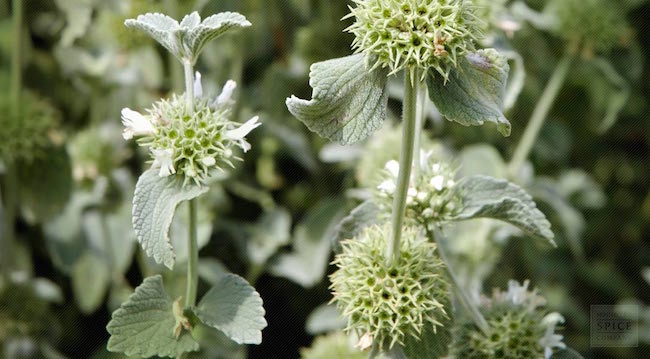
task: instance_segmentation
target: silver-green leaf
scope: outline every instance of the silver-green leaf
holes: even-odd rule
[[[371,200],[366,200],[351,211],[349,215],[343,218],[339,224],[338,224],[335,229],[334,243],[335,249],[342,240],[355,238],[364,228],[376,224],[380,221],[380,208]]]
[[[354,143],[367,137],[379,128],[385,119],[388,95],[386,88],[388,70],[379,68],[372,71],[367,70],[363,53],[316,63],[311,66],[310,73],[310,84],[313,88],[312,99],[308,101],[292,96],[285,101],[290,112],[312,131],[328,139],[339,142],[344,145]]]
[[[106,349],[113,352],[121,352],[129,356],[150,357],[154,356],[167,357],[175,357],[187,352],[198,350],[199,346],[189,332],[183,329],[177,339],[174,332],[177,326],[176,319],[173,312],[173,302],[164,290],[161,275],[145,278],[142,284],[135,289],[135,293],[112,314],[112,318],[106,328],[111,335]]]
[[[208,191],[208,187],[200,187],[189,184],[183,187],[183,180],[175,176],[160,177],[155,169],[149,169],[142,174],[137,182],[133,200],[132,220],[137,240],[148,255],[154,258],[157,263],[162,263],[172,270],[175,259],[175,254],[168,235],[169,230],[174,214],[176,206],[183,201],[192,199]]]
[[[228,12],[219,13],[211,16],[199,23],[200,19],[199,14],[195,12],[190,15],[186,16],[180,24],[183,29],[187,28],[183,38],[183,44],[190,53],[195,62],[199,55],[203,50],[206,44],[210,41],[222,35],[227,31],[233,28],[240,27],[248,27],[252,25],[244,16],[238,13]]]
[[[181,28],[178,22],[174,19],[166,15],[158,13],[148,13],[143,15],[139,15],[136,19],[127,19],[125,22],[125,26],[143,31],[145,32],[164,47],[175,56],[180,59],[182,49],[179,35],[181,31]]]
[[[482,126],[486,121],[495,123],[499,131],[505,136],[510,136],[511,125],[502,112],[509,67],[506,58],[493,49],[485,49],[469,54],[460,60],[457,68],[452,70],[447,81],[440,76],[429,75],[427,79],[430,97],[440,111],[448,120],[457,122],[466,126]]]
[[[511,224],[528,234],[547,241],[555,247],[554,235],[550,228],[551,226],[545,216],[536,206],[530,195],[518,186],[505,180],[481,175],[463,177],[454,187],[462,200],[461,209],[451,220],[464,220],[476,218],[489,218],[501,220]]]
[[[203,297],[196,308],[193,308],[194,313],[204,324],[219,330],[232,340],[240,344],[260,344],[262,340],[262,329],[268,325],[264,317],[265,311],[262,305],[262,299],[252,286],[242,278],[233,274],[225,274],[220,279]]]

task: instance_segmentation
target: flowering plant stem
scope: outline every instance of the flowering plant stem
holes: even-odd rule
[[[436,228],[433,232],[427,231],[429,238],[433,237],[437,245],[437,250],[441,258],[445,264],[446,269],[451,280],[453,288],[461,304],[480,330],[487,335],[489,326],[487,322],[477,307],[472,300],[470,296],[462,286],[446,254],[446,249],[442,233]]]
[[[23,13],[23,0],[13,0],[12,5],[13,17],[12,15],[13,25],[13,45],[11,62],[12,66],[11,77],[11,92],[12,100],[15,105],[19,104],[22,85],[22,50],[23,46],[22,39]]]
[[[541,130],[550,110],[564,83],[570,67],[572,59],[572,55],[567,52],[556,67],[545,89],[532,114],[522,138],[519,143],[509,164],[508,171],[511,176],[516,176],[524,162],[528,156]]]
[[[420,172],[421,150],[420,152],[422,133],[423,127],[425,123],[428,99],[428,94],[426,86],[419,86],[417,93],[417,101],[415,130],[416,132],[414,140],[414,159],[413,161],[415,165],[413,169],[415,179],[419,176]]]
[[[424,85],[419,81],[420,75],[420,70],[415,70],[413,76],[408,69],[405,72],[405,94],[403,104],[403,128],[399,170],[396,189],[393,204],[392,219],[392,231],[390,239],[388,243],[386,259],[390,261],[397,262],[399,258],[401,235],[406,206],[406,201],[412,167],[414,150],[414,144],[417,136],[421,131],[421,125],[419,130],[416,125],[417,121],[417,99],[418,89]]]

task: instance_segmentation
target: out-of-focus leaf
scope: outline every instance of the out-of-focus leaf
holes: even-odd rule
[[[67,25],[62,32],[60,42],[62,46],[66,47],[71,45],[78,38],[84,35],[91,22],[92,13],[94,0],[55,0],[58,7],[63,11],[66,16],[66,21]]]
[[[202,323],[219,330],[234,341],[240,344],[259,344],[262,340],[261,330],[268,325],[264,317],[265,313],[260,296],[243,278],[233,274],[226,274],[207,292],[193,311]]]
[[[131,206],[128,202],[122,204],[114,212],[94,210],[85,212],[82,217],[84,233],[89,248],[100,253],[113,272],[121,274],[125,272],[131,263],[135,249],[136,240],[131,221]]]
[[[376,69],[369,73],[366,67],[363,53],[317,63],[311,65],[310,78],[310,84],[313,88],[312,100],[303,100],[293,96],[286,100],[286,104],[290,112],[312,131],[327,139],[339,142],[344,145],[357,142],[367,137],[379,128],[386,117],[387,95],[386,86],[388,69]]]
[[[282,246],[288,243],[290,239],[291,221],[291,217],[288,211],[282,208],[277,208],[265,213],[264,213],[255,225],[248,227],[249,236],[247,244],[247,250],[249,259],[256,265],[262,265]]]
[[[501,155],[493,146],[486,144],[478,144],[464,147],[458,156],[460,164],[460,168],[459,170],[462,176],[483,175],[489,176],[497,178],[502,178],[506,177],[507,171],[507,167]]]
[[[96,255],[91,252],[87,251],[81,257],[74,266],[72,273],[72,288],[77,303],[81,311],[86,314],[94,312],[103,302],[110,283],[111,277],[110,269],[104,259]]]
[[[543,213],[538,210],[530,195],[518,186],[505,180],[479,175],[461,178],[454,188],[461,197],[462,204],[460,212],[455,215],[453,220],[463,220],[475,218],[494,218],[512,224],[532,236],[546,240],[550,245],[555,245],[553,233],[550,229],[550,224]]]
[[[171,244],[174,249],[176,261],[181,262],[185,262],[188,257],[189,214],[186,206],[181,206],[175,214],[170,227],[169,236],[171,240]],[[197,242],[199,250],[208,244],[213,230],[213,217],[210,210],[203,201],[197,201]]]
[[[512,66],[510,67],[511,75],[506,87],[504,98],[504,104],[503,106],[504,110],[510,110],[515,104],[524,86],[526,74],[523,57],[515,51],[511,50],[500,51],[505,56],[514,63],[514,72]]]
[[[607,198],[601,186],[596,182],[594,178],[584,171],[579,169],[573,169],[565,171],[561,174],[557,181],[557,187],[560,193],[567,199],[579,206],[586,208],[600,208],[605,205]]]
[[[380,210],[378,206],[371,200],[366,200],[351,211],[350,214],[343,218],[340,223],[336,226],[332,243],[336,248],[341,241],[354,238],[365,228],[379,222]]]
[[[343,329],[346,325],[347,321],[340,313],[336,306],[332,304],[324,304],[319,306],[311,312],[306,321],[306,330],[311,335],[316,335]]]
[[[336,226],[343,215],[343,201],[339,199],[328,199],[313,208],[296,227],[294,232],[293,249],[291,253],[281,255],[271,264],[270,271],[273,275],[285,277],[305,287],[310,287],[321,281],[325,273],[330,255],[331,241]]]
[[[55,216],[63,209],[70,197],[72,190],[72,179],[70,159],[64,147],[57,147],[46,150],[42,158],[37,158],[32,162],[28,164],[20,162],[18,167],[19,187],[19,194],[24,215],[31,222],[41,221]],[[47,185],[43,184],[43,179],[47,179]]]
[[[428,75],[427,80],[430,97],[438,109],[448,120],[457,122],[466,126],[482,126],[486,121],[495,123],[499,132],[505,136],[509,136],[511,125],[502,112],[509,66],[505,57],[493,49],[485,49],[470,54],[459,60],[458,69],[452,69],[447,80],[440,76]]]
[[[213,286],[215,286],[219,281],[221,277],[229,272],[226,266],[222,263],[216,259],[212,258],[199,258],[198,272],[200,277],[207,282]]]
[[[187,352],[198,350],[198,344],[187,330],[182,330],[179,337],[175,338],[176,321],[173,311],[173,303],[164,290],[161,276],[157,275],[152,277],[145,278],[143,282],[122,306],[112,314],[112,320],[107,324],[107,329],[111,336],[108,342],[107,349],[114,352],[121,352],[131,356],[152,357],[150,356],[175,357]]]
[[[551,357],[551,359],[584,359],[582,358],[584,357],[574,350],[570,348],[566,348],[568,349],[564,349],[556,351]]]
[[[170,241],[168,233],[176,207],[180,202],[193,199],[208,191],[208,186],[200,187],[190,184],[183,186],[183,180],[176,176],[160,177],[157,169],[149,169],[142,174],[138,180],[133,200],[133,226],[138,240],[147,254],[153,257],[156,263],[163,264],[172,270],[175,259],[175,253]]]

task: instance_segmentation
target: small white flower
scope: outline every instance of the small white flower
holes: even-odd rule
[[[422,213],[422,215],[426,218],[432,218],[434,216],[434,212],[433,209],[429,208],[426,208]]]
[[[228,158],[232,156],[233,154],[232,150],[228,148],[226,149],[225,149],[223,154],[225,158]]]
[[[149,120],[141,114],[128,108],[123,108],[121,112],[121,116],[122,122],[125,127],[123,134],[123,139],[128,140],[136,136],[148,135],[155,132],[155,129]]]
[[[428,165],[430,157],[433,155],[433,150],[427,151],[421,149],[420,152],[420,162],[419,164],[421,169],[426,169],[426,168]]]
[[[550,359],[553,353],[553,348],[558,348],[563,349],[567,347],[562,341],[564,336],[554,333],[556,327],[558,323],[564,323],[564,317],[560,314],[556,312],[552,312],[545,316],[542,321],[541,325],[546,327],[545,335],[539,341],[540,346],[544,347],[545,355],[545,359]]]
[[[450,188],[454,186],[455,185],[455,181],[453,179],[449,179],[447,182],[447,187]]]
[[[226,132],[225,136],[228,138],[239,142],[239,146],[246,152],[251,149],[251,145],[245,140],[245,136],[249,134],[251,131],[261,125],[258,121],[260,117],[255,116],[242,125],[236,129],[230,130]]]
[[[400,166],[398,161],[394,160],[391,160],[385,164],[385,169],[389,171],[390,174],[394,177],[398,177],[399,169]]]
[[[433,172],[437,172],[439,171],[441,166],[439,166],[441,165],[437,163],[433,165],[432,168]]]
[[[426,192],[418,192],[416,198],[421,202],[425,201],[428,195]]]
[[[200,72],[196,71],[195,74],[195,78],[193,86],[194,96],[197,97],[202,97],[203,95],[203,91],[201,81],[201,76]]]
[[[394,192],[396,188],[394,181],[390,180],[386,180],[376,187],[379,189],[379,190],[390,195],[392,195]]]
[[[510,280],[508,283],[508,291],[506,294],[506,299],[511,301],[514,305],[522,304],[527,296],[528,287],[530,282],[529,280],[525,280],[521,286],[516,280]]]
[[[440,175],[437,175],[431,179],[429,184],[435,189],[438,191],[441,191],[444,187],[444,180],[445,182],[444,176]]]
[[[204,165],[209,167],[215,165],[216,163],[216,161],[214,157],[205,157],[201,159],[201,161]]]
[[[162,177],[166,177],[176,173],[176,171],[173,165],[172,157],[173,157],[173,149],[153,149],[152,152],[155,158],[153,163],[152,168],[160,167],[159,176]]]
[[[228,80],[225,84],[220,95],[218,96],[216,101],[217,105],[222,105],[230,102],[231,100],[232,95],[236,87],[236,82],[232,80]]]
[[[417,190],[415,188],[411,187],[410,187],[407,192],[407,195],[411,197],[416,197],[418,194]]]
[[[365,333],[359,340],[357,344],[356,343],[356,347],[363,351],[367,350],[371,347],[373,343],[373,339],[371,334],[369,333]]]

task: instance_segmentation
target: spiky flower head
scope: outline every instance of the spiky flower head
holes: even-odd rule
[[[36,158],[45,154],[46,149],[57,141],[56,127],[60,119],[60,114],[47,102],[28,92],[23,92],[19,103],[15,104],[8,96],[0,96],[0,141],[0,161],[10,162],[17,161],[24,161],[29,162]]]
[[[514,19],[509,13],[506,5],[507,5],[508,0],[471,0],[475,7],[475,12],[476,16],[484,21],[478,24],[483,32],[489,37],[489,33],[497,30],[505,32],[509,37],[513,36],[515,32],[521,29],[521,24]]]
[[[406,219],[431,230],[434,225],[443,221],[454,214],[460,209],[461,201],[460,196],[454,191],[456,175],[456,169],[448,163],[439,160],[430,152],[421,151],[420,163],[414,165],[420,168],[419,174],[412,170],[406,201]],[[390,160],[385,167],[385,178],[377,187],[375,194],[378,203],[383,213],[390,213],[392,206],[393,196],[396,189],[397,177],[400,165],[396,160]]]
[[[478,329],[474,324],[468,321],[459,325],[455,331],[455,343],[456,357],[469,359],[490,358],[519,359],[519,358],[548,359],[552,356],[553,348],[565,348],[562,336],[554,333],[557,324],[564,322],[564,318],[559,314],[554,312],[550,313],[545,309],[545,299],[537,294],[536,290],[528,291],[529,281],[520,284],[512,279],[508,284],[508,292],[503,292],[496,290],[490,299],[484,298],[480,310],[488,323],[487,334]]]
[[[354,348],[354,343],[351,342],[351,337],[342,332],[338,331],[322,336],[316,337],[310,348],[302,348],[300,351],[300,359],[365,359],[366,355],[364,352],[358,349]]]
[[[407,67],[411,70],[418,68],[424,70],[423,74],[433,69],[446,78],[451,68],[456,66],[459,57],[473,49],[473,43],[480,34],[477,25],[479,21],[474,14],[471,2],[463,0],[353,0],[356,6],[351,8],[351,13],[346,17],[354,17],[357,21],[346,30],[356,36],[353,45],[357,52],[365,52],[368,63],[372,63],[372,67],[388,67],[393,74]]]
[[[443,262],[437,256],[435,244],[429,242],[414,228],[405,227],[400,244],[400,254],[398,262],[387,260],[385,252],[391,231],[389,225],[367,227],[356,238],[342,242],[342,252],[335,257],[334,263],[339,269],[331,275],[333,295],[338,307],[348,319],[347,332],[355,332],[360,338],[358,347],[365,350],[374,344],[386,352],[397,343],[403,344],[406,337],[418,337],[426,326],[433,326],[434,332],[448,315],[443,303],[447,303],[449,296],[449,286],[445,278]]]
[[[594,51],[606,52],[619,45],[628,33],[629,28],[625,18],[616,2],[605,0],[551,0],[550,5],[551,12],[556,22],[556,32],[574,47],[585,52]]]
[[[236,84],[232,81],[228,81],[219,97],[214,100],[203,97],[199,73],[197,73],[194,92],[198,96],[194,99],[193,110],[189,107],[185,97],[174,95],[169,99],[164,99],[157,102],[144,115],[127,108],[122,110],[122,121],[125,127],[123,137],[127,140],[139,135],[138,143],[149,148],[153,158],[152,168],[158,168],[160,177],[175,175],[184,177],[184,183],[192,182],[198,185],[204,184],[213,169],[223,170],[226,166],[234,167],[232,160],[242,160],[233,154],[233,147],[239,147],[245,152],[250,149],[250,144],[244,139],[248,133],[260,125],[257,116],[241,125],[230,120],[232,103],[231,96]]]

